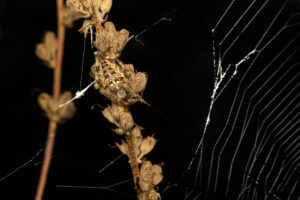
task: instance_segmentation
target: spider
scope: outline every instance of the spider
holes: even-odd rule
[[[95,53],[96,60],[95,64],[91,67],[91,76],[95,79],[94,88],[98,90],[101,94],[105,96],[112,101],[117,104],[126,106],[130,105],[139,101],[143,103],[147,104],[142,98],[141,94],[145,88],[147,80],[147,77],[145,73],[135,73],[134,70],[133,65],[129,64],[123,64],[119,59],[111,61],[100,56]]]

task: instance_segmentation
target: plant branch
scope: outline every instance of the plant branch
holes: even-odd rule
[[[54,72],[53,92],[53,96],[54,100],[58,100],[60,95],[61,85],[62,64],[63,58],[64,47],[65,33],[65,27],[63,23],[63,7],[64,3],[63,0],[57,0],[57,24],[58,46],[57,53],[56,66]],[[43,165],[41,171],[37,190],[35,200],[41,200],[43,196],[44,191],[51,162],[55,140],[57,127],[57,123],[49,119],[49,123],[48,134],[45,151]]]

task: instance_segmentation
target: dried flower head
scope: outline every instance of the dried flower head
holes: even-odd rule
[[[75,21],[81,18],[79,14],[78,16],[78,13],[74,12],[74,9],[72,9],[69,7],[64,7],[63,12],[63,21],[64,25],[68,28],[73,28],[74,24],[73,26],[74,21]]]
[[[140,171],[139,184],[140,187],[143,192],[140,194],[140,198],[138,199],[149,200],[155,200],[160,199],[160,195],[154,190],[154,186],[155,186],[160,183],[163,178],[161,166],[157,165],[151,165],[153,164],[149,161],[143,161]]]
[[[130,37],[129,36],[129,32],[125,29],[123,29],[119,31],[117,31],[113,23],[111,22],[105,22],[104,26],[102,30],[101,34],[98,34],[95,41],[95,47],[99,50],[101,54],[105,55],[105,58],[110,60],[114,60],[118,58],[121,54],[121,52],[125,46],[127,42],[132,38]]]
[[[143,162],[141,160],[144,156],[145,155],[151,152],[153,149],[157,141],[154,137],[150,136],[147,136],[147,138],[144,138],[142,141],[140,148],[140,153],[138,157],[138,161],[139,163]]]
[[[131,130],[134,125],[134,122],[132,117],[130,113],[126,111],[124,107],[113,103],[111,104],[113,105],[109,106],[102,111],[102,113],[104,116],[106,118],[112,123],[116,125],[119,129],[120,127],[119,134],[123,134]]]
[[[38,98],[38,102],[40,106],[45,112],[47,117],[51,120],[58,123],[63,123],[68,119],[72,118],[74,116],[76,109],[74,103],[72,102],[65,106],[59,109],[59,105],[71,99],[73,97],[72,96],[71,92],[67,91],[60,95],[59,99],[56,102],[49,94],[45,93],[41,93]]]
[[[44,36],[43,41],[43,43],[39,43],[36,47],[36,54],[39,58],[45,62],[45,65],[49,67],[54,69],[56,65],[56,59],[57,45],[58,45],[56,36],[54,35],[56,34],[50,31],[47,31]]]
[[[91,18],[94,14],[96,17],[98,22],[103,22],[105,17],[110,10],[112,5],[112,0],[67,0],[66,3],[66,7],[71,10],[73,14],[72,15],[77,17],[78,18]]]

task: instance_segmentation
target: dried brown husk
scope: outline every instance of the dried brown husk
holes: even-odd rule
[[[45,65],[53,69],[54,69],[56,65],[56,61],[57,45],[58,45],[56,36],[54,35],[56,34],[50,31],[47,31],[45,34],[43,39],[43,43],[41,43],[37,44],[36,49],[36,54],[40,59],[44,61]]]
[[[51,120],[55,122],[60,124],[64,123],[67,119],[71,119],[74,115],[76,111],[76,109],[74,103],[72,102],[60,108],[58,106],[68,101],[72,98],[72,93],[68,91],[67,91],[60,95],[59,100],[55,101],[52,97],[52,96],[46,93],[41,93],[38,98],[38,102],[40,106],[45,112],[47,117]]]

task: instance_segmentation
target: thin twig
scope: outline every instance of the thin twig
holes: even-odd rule
[[[61,81],[62,65],[64,49],[65,31],[65,27],[63,24],[63,4],[64,4],[63,0],[57,0],[57,25],[58,45],[56,65],[54,73],[53,92],[53,96],[54,100],[58,100],[58,99],[60,95],[61,85]],[[44,191],[47,179],[47,177],[51,161],[52,154],[55,141],[57,125],[57,123],[49,119],[49,123],[48,134],[45,151],[44,156],[44,160],[40,175],[38,186],[36,194],[35,200],[41,200],[43,196]]]

